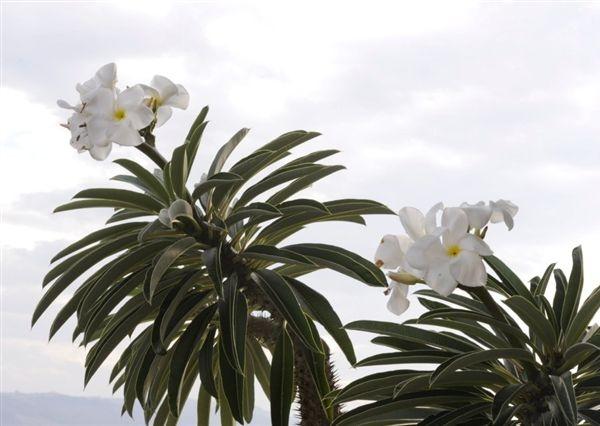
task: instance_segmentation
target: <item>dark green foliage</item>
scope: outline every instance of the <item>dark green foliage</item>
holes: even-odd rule
[[[363,214],[392,214],[388,208],[374,201],[353,199],[322,202],[294,197],[300,190],[344,167],[317,163],[338,151],[322,150],[285,162],[292,149],[318,136],[315,132],[292,131],[277,138],[227,168],[228,158],[249,131],[242,129],[217,152],[204,181],[193,188],[187,184],[207,122],[205,107],[190,129],[185,142],[174,150],[171,159],[164,159],[150,143],[138,148],[160,166],[155,173],[126,158],[114,161],[130,174],[119,175],[114,180],[131,185],[131,189],[96,188],[80,191],[71,202],[56,208],[57,212],[82,208],[105,207],[114,210],[107,223],[112,223],[65,248],[51,260],[55,264],[42,283],[48,287],[33,316],[34,324],[53,301],[71,286],[80,285],[52,323],[51,337],[71,318],[77,319],[73,337],[89,347],[85,377],[86,384],[112,353],[121,352],[110,376],[115,390],[124,389],[124,412],[131,413],[136,400],[141,404],[146,421],[159,425],[175,423],[195,382],[202,381],[198,401],[198,425],[205,425],[214,398],[223,424],[244,423],[252,419],[255,377],[273,402],[273,423],[286,424],[295,393],[311,392],[311,402],[330,422],[337,411],[321,405],[321,399],[334,388],[328,351],[314,324],[319,322],[340,346],[351,364],[356,361],[350,340],[329,301],[298,278],[320,268],[329,268],[370,286],[387,286],[384,274],[370,262],[342,248],[321,244],[298,244],[278,248],[279,243],[311,223],[336,220],[364,223]],[[157,215],[177,200],[179,209],[171,214],[172,228],[157,219]],[[266,350],[271,353],[278,371],[272,371]],[[298,378],[303,380],[304,389],[298,389]],[[186,202],[193,208],[181,211]]]
[[[598,425],[600,418],[600,334],[597,326],[589,325],[600,308],[600,289],[596,288],[584,302],[580,303],[583,284],[582,254],[579,247],[573,251],[573,265],[569,280],[551,264],[541,278],[535,276],[529,289],[508,267],[495,257],[485,259],[497,276],[489,276],[488,287],[497,297],[493,298],[487,289],[460,287],[468,295],[454,294],[446,297],[429,290],[416,291],[419,300],[429,310],[419,318],[400,324],[370,321],[359,321],[348,324],[346,328],[380,334],[371,341],[395,350],[361,360],[358,365],[387,365],[390,371],[366,376],[333,393],[329,398],[335,403],[363,400],[372,401],[339,416],[333,423],[337,425],[385,425],[389,424],[432,425]],[[544,296],[554,269],[557,293],[552,306]],[[406,364],[433,364],[432,368],[410,369]],[[502,300],[504,309],[495,300]]]

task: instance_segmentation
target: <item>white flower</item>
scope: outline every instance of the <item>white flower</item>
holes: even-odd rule
[[[391,294],[387,304],[388,310],[397,315],[401,314],[409,307],[408,292],[408,284],[419,283],[423,273],[411,267],[406,261],[405,256],[414,240],[424,236],[429,232],[433,233],[437,231],[436,220],[437,212],[443,208],[443,203],[438,203],[430,209],[427,215],[423,215],[419,210],[413,207],[406,207],[400,210],[399,217],[408,235],[396,235],[388,234],[383,237],[376,251],[374,261],[377,266],[387,269],[396,269],[395,273],[390,271],[387,276],[391,278],[390,285],[386,293]]]
[[[475,204],[470,204],[465,202],[460,205],[461,209],[466,213],[468,220],[469,226],[473,229],[483,229],[488,223],[492,214],[492,209],[482,201]]]
[[[387,269],[398,269],[397,275],[403,274],[402,266],[406,263],[404,258],[406,251],[414,241],[405,235],[396,235],[388,234],[382,238],[374,256],[374,263],[379,267]],[[408,293],[408,286],[404,283],[396,281],[392,279],[388,288],[385,293],[390,295],[387,305],[388,310],[397,315],[401,315],[408,307],[410,303],[407,297]]]
[[[144,105],[144,90],[138,85],[129,88],[116,95],[114,91],[106,88],[100,88],[86,106],[86,112],[90,114],[88,122],[88,133],[93,145],[105,146],[114,143],[126,146],[135,146],[141,144],[143,141],[138,131],[148,126],[152,121],[154,117],[151,109]]]
[[[509,230],[513,229],[514,224],[513,217],[517,214],[519,209],[517,205],[508,200],[501,199],[495,202],[490,200],[491,215],[490,222],[495,223],[504,222]]]
[[[76,89],[79,92],[82,102],[85,103],[95,96],[97,90],[103,88],[113,90],[115,89],[115,85],[117,81],[116,70],[116,64],[110,63],[101,67],[92,78],[83,83],[77,84]]]
[[[427,235],[419,239],[411,246],[406,255],[407,262],[414,268],[423,271],[425,282],[436,291],[443,295],[448,295],[460,284],[473,287],[485,285],[487,278],[486,271],[481,256],[491,255],[492,251],[483,240],[476,236],[468,233],[469,227],[467,214],[460,208],[446,208],[442,215],[442,227],[441,238],[437,235]]]
[[[443,203],[439,202],[432,207],[425,216],[419,209],[412,207],[405,207],[400,210],[399,215],[402,224],[410,238],[414,241],[426,235],[435,233],[439,229],[436,224],[437,213],[444,208]]]
[[[469,225],[472,229],[483,229],[489,222],[494,223],[504,222],[510,231],[514,224],[513,217],[518,213],[518,206],[507,200],[502,200],[502,199],[495,202],[491,200],[487,206],[483,201],[481,201],[475,204],[462,203],[460,207],[467,214]]]
[[[111,145],[95,145],[89,137],[87,123],[87,115],[75,111],[66,123],[61,126],[65,127],[70,130],[71,134],[70,145],[80,153],[88,150],[93,158],[100,161],[106,159],[111,150]]]
[[[149,96],[156,106],[156,126],[160,127],[172,116],[172,107],[183,109],[187,108],[189,104],[189,95],[187,91],[182,85],[174,83],[164,76],[156,75],[152,79],[150,86],[142,85],[147,96]]]

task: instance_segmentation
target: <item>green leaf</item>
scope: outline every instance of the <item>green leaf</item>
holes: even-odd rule
[[[64,257],[81,249],[102,240],[115,237],[126,234],[130,231],[139,230],[148,223],[146,222],[130,222],[107,227],[91,233],[76,242],[71,244],[59,252],[51,259],[51,263],[53,263],[59,259]]]
[[[191,169],[194,163],[201,138],[206,127],[208,123],[205,121],[208,111],[208,106],[205,106],[201,111],[192,125],[189,130],[185,140],[187,153],[188,165],[188,169]]]
[[[529,361],[534,361],[533,355],[528,350],[513,348],[494,349],[482,350],[475,352],[467,353],[463,355],[458,355],[440,364],[431,375],[429,383],[433,386],[437,381],[442,381],[445,376],[460,369],[481,363],[493,362],[502,359],[517,359]]]
[[[227,217],[225,221],[228,226],[230,226],[241,220],[251,217],[255,220],[268,220],[282,215],[282,212],[278,209],[270,204],[257,202],[235,210],[231,215]]]
[[[581,246],[574,248],[572,254],[573,264],[567,287],[566,293],[564,298],[561,318],[561,325],[563,330],[567,330],[569,327],[573,318],[576,314],[578,309],[583,285],[583,259]]]
[[[351,322],[344,327],[348,329],[376,333],[399,338],[413,342],[422,343],[459,353],[472,351],[474,347],[449,335],[405,325],[380,321],[372,321],[363,320]]]
[[[256,259],[271,262],[290,264],[301,264],[314,266],[318,266],[307,257],[290,250],[278,248],[274,246],[262,245],[253,245],[241,253],[240,252],[240,257],[246,259]]]
[[[316,137],[320,136],[320,133],[316,132],[309,132],[302,130],[295,130],[283,134],[278,137],[272,141],[266,144],[260,148],[261,150],[284,151],[289,150],[295,147]]]
[[[590,425],[595,426],[600,426],[600,412],[597,411],[599,410],[593,409],[580,409],[578,412],[580,416],[584,418],[586,421],[590,422]]]
[[[218,295],[222,297],[223,293],[222,284],[223,280],[222,263],[222,254],[223,246],[221,242],[217,246],[204,250],[202,254],[202,262],[205,266],[211,281]]]
[[[556,289],[552,304],[559,327],[562,323],[561,319],[563,315],[563,303],[565,298],[565,294],[567,290],[567,281],[566,277],[561,269],[555,269],[554,274]]]
[[[205,120],[209,110],[209,106],[204,106],[192,124],[185,139],[186,143],[190,143],[194,139],[194,135],[199,128],[205,123]]]
[[[208,176],[212,176],[217,173],[221,171],[227,159],[233,151],[238,144],[242,141],[249,131],[247,128],[243,128],[236,133],[227,143],[222,146],[215,156],[213,161],[210,167],[208,172]]]
[[[69,202],[55,208],[53,212],[55,213],[79,209],[90,208],[120,208],[134,210],[146,213],[147,210],[132,202],[128,202],[103,199],[87,199],[85,200],[78,200]],[[134,214],[136,215],[131,217],[138,217],[138,213],[126,212],[129,214]],[[157,213],[158,211],[151,210],[152,213]],[[117,220],[111,220],[112,223]]]
[[[202,195],[208,192],[214,188],[220,187],[227,188],[243,180],[243,178],[235,173],[225,172],[221,172],[208,177],[206,181],[202,182],[196,186],[192,194],[192,198],[195,200],[199,199]]]
[[[206,392],[218,399],[218,393],[214,378],[213,367],[213,352],[215,341],[216,328],[211,328],[208,332],[204,342],[199,352],[199,372],[200,380]]]
[[[291,180],[304,176],[309,173],[319,170],[326,167],[318,164],[307,164],[281,171],[276,171],[270,174],[255,184],[248,187],[244,193],[240,197],[235,206],[243,206],[253,199],[257,196],[273,188]]]
[[[203,384],[201,384],[199,390],[197,405],[197,413],[196,411],[197,419],[197,426],[209,426],[210,416],[211,398],[211,394],[207,390]]]
[[[189,172],[187,154],[187,145],[185,144],[178,147],[173,151],[170,170],[172,186],[176,195],[181,198],[185,198],[186,190],[186,184]]]
[[[200,312],[192,321],[178,340],[176,344],[172,360],[170,364],[170,369],[168,387],[169,406],[172,414],[176,417],[179,416],[181,405],[181,388],[185,370],[192,358],[194,358],[193,354],[200,343],[208,326],[213,319],[216,311],[216,305],[213,304]]]
[[[72,198],[77,199],[82,199],[84,198],[98,200],[114,201],[116,203],[122,203],[133,204],[137,210],[153,212],[157,213],[165,206],[148,195],[133,191],[110,188],[94,188],[81,191]]]
[[[221,339],[219,347],[219,363],[220,375],[222,383],[222,388],[225,398],[219,398],[221,409],[222,411],[226,404],[229,408],[232,416],[240,423],[244,424],[243,413],[243,386],[244,376],[235,367],[231,366],[224,353],[223,348],[223,342]]]
[[[540,311],[537,306],[522,296],[512,296],[504,302],[507,305],[517,314],[544,344],[549,348],[554,348],[557,343],[557,337],[553,327],[549,320]]]
[[[312,210],[328,214],[332,214],[329,210],[324,204],[319,202],[315,200],[307,199],[296,199],[281,203],[276,206],[281,212],[287,213],[296,213],[301,211]]]
[[[248,335],[247,343],[247,347],[253,363],[255,374],[264,393],[268,396],[270,395],[270,373],[271,367],[267,358],[259,342],[255,339],[249,336]]]
[[[593,319],[600,308],[600,288],[596,288],[588,298],[584,302],[579,312],[573,311],[575,315],[568,328],[566,333],[565,340],[567,346],[570,346],[579,340],[589,324]]]
[[[494,397],[491,415],[492,413],[493,424],[498,426],[505,425],[512,417],[518,404],[516,401],[517,397],[521,395],[530,385],[528,384],[509,384],[498,391]],[[515,406],[510,406],[511,402]]]
[[[371,424],[394,424],[405,419],[403,409],[425,406],[431,406],[435,407],[444,406],[448,404],[470,404],[482,401],[476,396],[467,392],[451,390],[431,390],[427,391],[410,393],[394,398],[384,399],[370,404],[366,404],[342,414],[333,421],[333,426],[344,426],[348,425],[357,426]]]
[[[572,397],[573,388],[572,383],[570,380],[570,372],[566,376],[569,386],[562,377],[550,375],[549,377],[552,383],[559,407],[567,422],[567,424],[576,424],[577,405],[575,401],[574,394]]]
[[[160,180],[150,172],[132,160],[124,159],[118,159],[113,162],[125,168],[138,178],[151,193],[166,204],[168,204],[170,200],[168,192]]]
[[[494,256],[484,256],[485,261],[505,284],[509,286],[513,291],[511,295],[517,294],[523,297],[533,303],[535,303],[533,296],[527,287],[514,272],[499,259]]]
[[[536,296],[540,295],[544,295],[551,276],[553,271],[556,264],[554,263],[550,265],[549,265],[539,282],[535,290],[534,295]]]
[[[366,366],[384,365],[407,364],[430,363],[442,363],[448,360],[452,353],[438,350],[407,350],[409,351],[397,352],[381,353],[370,356],[358,362],[355,366]]]
[[[75,263],[52,284],[46,291],[38,303],[32,316],[32,326],[36,323],[39,318],[56,298],[77,278],[91,267],[107,257],[126,249],[138,242],[135,234],[128,234],[96,247]]]
[[[126,209],[119,209],[105,222],[106,224],[115,223],[121,221],[142,217],[155,216],[155,214],[146,212],[132,210]]]
[[[301,309],[298,301],[289,285],[285,279],[272,270],[262,269],[252,272],[251,277],[266,294],[281,314],[287,321],[289,325],[303,343],[314,352],[321,352],[321,345],[314,338],[308,322]]]
[[[200,302],[208,292],[195,294],[193,299],[190,290],[196,285],[198,285],[199,281],[203,275],[202,270],[197,272],[187,273],[178,285],[176,285],[161,306],[159,313],[154,321],[153,346],[156,352],[160,354],[166,353],[169,342],[168,343],[169,330],[172,329],[174,323],[177,323],[183,311],[187,309],[184,299],[193,300],[197,297]]]
[[[313,163],[323,159],[340,152],[339,150],[331,149],[325,150],[316,151],[300,157],[288,163],[287,166],[291,166],[308,163]]]
[[[345,166],[337,165],[335,166],[326,166],[319,170],[314,171],[305,176],[299,178],[295,180],[286,187],[280,190],[267,199],[266,203],[277,205],[302,190],[310,186],[315,182],[329,175],[341,170],[345,170]]]
[[[270,377],[271,391],[270,397],[271,405],[271,421],[273,426],[287,426],[289,422],[289,417],[291,405],[295,395],[294,388],[294,354],[292,342],[287,332],[283,329],[278,339],[273,355],[272,365]]]
[[[412,370],[402,369],[371,374],[356,380],[347,385],[343,388],[335,395],[334,400],[338,404],[350,401],[359,400],[377,400],[387,398],[391,396],[396,385],[408,379],[420,374],[422,372]]]
[[[186,237],[180,240],[179,240],[174,243],[164,251],[158,260],[152,272],[148,292],[145,296],[149,303],[152,303],[152,299],[155,291],[162,277],[171,265],[183,254],[197,244],[194,237]]]
[[[600,348],[590,343],[586,342],[581,342],[575,344],[571,346],[565,351],[563,356],[564,362],[556,371],[560,373],[565,372],[570,370],[579,364],[584,362],[591,354],[600,355]]]
[[[435,416],[435,419],[430,421],[425,420],[418,425],[422,426],[440,426],[463,425],[478,415],[486,412],[490,408],[490,403],[485,401],[466,405],[452,410],[445,411]]]
[[[387,287],[387,280],[384,273],[371,262],[354,253],[339,247],[325,244],[297,244],[284,247],[283,249],[291,251],[300,254],[309,258],[314,264],[332,269],[357,279],[369,285],[374,286]]]
[[[446,319],[435,319],[426,318],[422,319],[410,320],[404,322],[404,324],[413,324],[430,325],[452,329],[459,331],[482,344],[490,348],[498,348],[509,347],[511,344],[504,339],[490,332],[484,327],[475,322],[467,320],[460,320],[454,321]]]
[[[251,423],[253,417],[255,401],[255,397],[254,392],[255,392],[254,367],[253,361],[249,353],[249,350],[246,345],[246,359],[244,367],[243,406],[244,419],[247,423]]]
[[[219,320],[221,348],[230,364],[242,374],[244,373],[245,353],[245,345],[248,313],[246,299],[243,294],[238,291],[238,278],[236,274],[232,274],[223,284],[223,297],[219,302]]]
[[[320,323],[334,339],[346,357],[349,363],[353,365],[356,363],[356,357],[352,343],[341,321],[333,308],[326,298],[318,292],[301,282],[291,277],[284,277],[296,293],[301,303],[310,316]]]

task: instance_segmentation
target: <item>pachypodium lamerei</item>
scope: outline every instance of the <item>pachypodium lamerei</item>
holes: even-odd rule
[[[378,266],[396,270],[389,273],[391,293],[387,308],[397,315],[404,313],[410,304],[407,297],[410,286],[423,283],[431,288],[413,292],[427,311],[416,319],[408,319],[401,324],[377,321],[354,321],[345,328],[379,334],[371,342],[393,350],[362,359],[357,366],[389,366],[394,369],[363,377],[332,393],[330,400],[336,405],[358,400],[371,401],[341,415],[334,420],[335,425],[528,425],[600,425],[600,327],[591,324],[600,307],[600,288],[596,288],[582,304],[583,264],[581,248],[573,250],[573,265],[569,278],[553,264],[526,286],[517,275],[495,256],[483,239],[487,235],[488,223],[504,222],[510,230],[518,208],[509,201],[500,200],[496,202],[469,204],[444,209],[440,202],[425,215],[413,207],[402,208],[399,215],[407,235],[385,235],[376,251],[375,261]],[[553,302],[546,295],[553,274],[555,283]],[[437,225],[437,213],[441,211],[441,224]],[[488,275],[484,262],[492,269]]]
[[[202,180],[192,189],[186,185],[205,128],[208,108],[204,108],[192,125],[183,144],[175,148],[169,161],[157,151],[154,130],[170,118],[173,107],[185,109],[190,101],[186,90],[163,76],[155,76],[150,85],[135,85],[121,91],[116,87],[116,66],[108,63],[93,78],[77,86],[81,99],[75,106],[60,100],[59,105],[74,111],[67,124],[73,147],[101,161],[109,156],[113,143],[139,148],[159,167],[152,171],[129,159],[114,160],[128,172],[113,179],[134,186],[136,190],[109,188],[86,189],[75,195],[74,200],[57,208],[56,212],[85,208],[109,207],[115,210],[105,226],[63,249],[51,261],[56,264],[42,280],[46,290],[33,315],[33,324],[68,287],[80,283],[51,325],[51,337],[73,316],[77,319],[72,339],[91,346],[86,357],[85,384],[113,352],[121,352],[110,377],[115,389],[123,388],[123,410],[131,414],[136,400],[142,405],[146,421],[159,425],[175,423],[194,384],[199,380],[198,425],[207,424],[212,399],[217,400],[222,424],[250,422],[253,413],[255,378],[270,399],[272,424],[287,425],[293,401],[298,403],[301,425],[330,424],[340,411],[338,406],[322,402],[336,387],[330,352],[315,324],[319,323],[339,346],[351,365],[356,362],[353,346],[329,300],[301,281],[299,277],[321,268],[329,268],[370,286],[386,287],[386,276],[371,262],[347,250],[332,245],[312,243],[281,246],[281,242],[310,223],[334,221],[364,223],[364,214],[394,214],[387,207],[371,200],[345,199],[322,202],[297,196],[301,190],[344,167],[318,163],[338,151],[321,150],[286,161],[292,149],[319,136],[316,132],[294,131],[281,135],[225,169],[228,158],[249,131],[242,128],[218,151]],[[125,349],[120,344],[128,339]]]

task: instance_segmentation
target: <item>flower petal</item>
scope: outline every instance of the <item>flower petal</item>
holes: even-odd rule
[[[399,267],[404,257],[404,252],[401,247],[400,238],[405,236],[399,236],[388,234],[382,238],[375,254],[374,262],[378,267],[382,267],[388,269],[394,269]]]
[[[493,223],[505,222],[505,223],[510,231],[514,225],[513,217],[517,214],[519,209],[517,205],[508,200],[501,199],[497,201],[490,201],[490,206],[492,210],[491,221]]]
[[[123,146],[136,146],[142,144],[143,140],[137,130],[132,127],[130,123],[126,122],[122,122],[112,127],[110,132],[108,136],[111,141]]]
[[[157,109],[156,114],[156,127],[159,127],[163,125],[172,115],[172,108],[169,106],[162,105]]]
[[[448,247],[453,245],[457,245],[462,238],[468,231],[468,219],[466,213],[461,208],[455,207],[444,209],[442,216],[442,226],[444,230],[442,237],[444,245]]]
[[[396,315],[400,315],[406,311],[409,307],[410,303],[407,297],[408,291],[408,287],[409,286],[392,282],[390,285],[391,292],[387,304],[387,309]]]
[[[399,215],[401,222],[407,233],[410,238],[415,241],[425,235],[425,218],[420,210],[416,208],[412,207],[404,207],[399,211]]]
[[[437,213],[442,210],[443,210],[444,206],[443,202],[439,202],[432,207],[425,215],[425,232],[428,234],[433,234],[437,231],[438,227],[436,221],[437,217]]]
[[[481,256],[488,256],[493,254],[493,252],[489,246],[480,238],[472,234],[467,234],[460,240],[459,245],[462,250],[470,251],[475,253]]]
[[[464,250],[457,257],[455,261],[451,263],[449,267],[452,275],[460,284],[471,287],[485,286],[487,279],[487,275],[484,264],[480,256],[473,252]]]
[[[135,85],[124,90],[118,94],[117,99],[117,107],[127,110],[134,108],[142,104],[145,95],[144,90],[140,85]]]
[[[126,113],[126,118],[131,124],[134,129],[140,130],[148,126],[154,119],[154,114],[150,108],[143,104],[139,104],[129,108]]]
[[[437,236],[429,235],[418,239],[409,249],[406,254],[406,261],[412,268],[416,268],[418,270],[425,270],[436,264],[447,262],[448,260],[445,254],[445,250]]]
[[[189,101],[190,97],[186,89],[181,85],[177,85],[177,93],[171,97],[163,99],[163,105],[167,105],[178,108],[182,109],[186,109],[189,105]]]
[[[177,95],[178,89],[176,85],[169,79],[163,76],[155,75],[151,82],[151,86],[155,88],[159,93],[160,98],[164,101],[173,96]]]
[[[86,122],[86,127],[89,139],[91,144],[99,146],[105,146],[111,143],[108,137],[109,132],[111,131],[114,126],[114,122],[103,116],[93,116]]]
[[[110,153],[112,149],[112,144],[108,143],[110,144],[104,146],[98,145],[92,145],[89,150],[90,152],[91,157],[95,159],[96,160],[101,161],[106,159]]]
[[[424,279],[427,285],[431,287],[436,292],[444,296],[450,295],[456,287],[458,283],[452,275],[449,268],[449,263],[445,263],[437,264],[433,267],[429,269],[425,275]]]
[[[100,68],[96,73],[95,77],[100,85],[103,87],[112,89],[115,85],[117,80],[116,71],[116,63],[108,63]]]
[[[85,108],[85,112],[97,116],[101,116],[110,117],[114,114],[116,102],[115,97],[115,92],[112,90],[104,88],[101,88],[96,90],[94,94],[87,102]]]
[[[462,203],[461,207],[466,214],[468,219],[469,227],[476,229],[482,229],[490,220],[492,213],[492,209],[488,206],[483,203],[484,202],[480,202],[474,205],[466,203]]]

